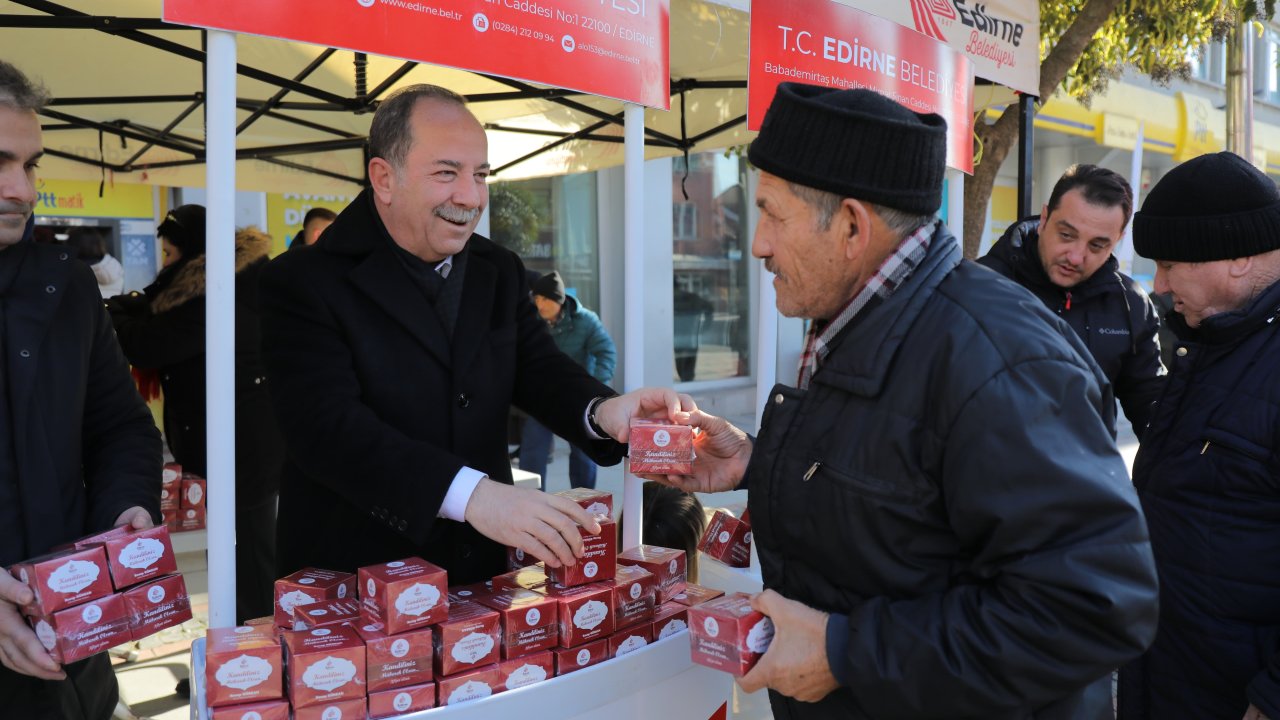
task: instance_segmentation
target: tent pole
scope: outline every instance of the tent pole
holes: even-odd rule
[[[624,113],[624,268],[624,362],[625,374],[624,387],[627,392],[644,387],[645,320],[643,311],[644,255],[644,217],[645,205],[644,182],[644,106],[626,103]],[[623,504],[624,524],[622,549],[629,549],[642,543],[643,504],[642,481],[628,472],[625,476]]]
[[[235,446],[234,423],[235,385],[235,288],[234,269],[236,126],[236,37],[232,32],[207,31],[206,85],[208,90],[206,124],[207,172],[206,326],[208,522],[208,581],[210,600],[210,627],[230,627],[236,625],[235,520]]]

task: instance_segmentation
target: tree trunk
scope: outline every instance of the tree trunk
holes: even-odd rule
[[[1017,103],[1010,103],[995,124],[989,125],[980,117],[975,131],[983,144],[983,156],[981,164],[976,167],[974,175],[965,182],[963,245],[965,258],[976,257],[996,176],[1009,151],[1016,145],[1019,136]],[[1090,0],[1041,63],[1040,74],[1040,99],[1047,98],[1059,87],[1097,32],[1105,23],[1119,5],[1122,0]]]

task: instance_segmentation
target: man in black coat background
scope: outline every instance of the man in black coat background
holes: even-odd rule
[[[692,402],[667,389],[618,396],[558,350],[531,300],[520,258],[473,232],[488,199],[487,138],[461,97],[443,88],[419,84],[403,89],[379,105],[370,130],[369,188],[354,200],[313,246],[271,261],[261,277],[264,351],[270,390],[288,451],[279,507],[278,562],[282,575],[308,565],[343,570],[417,554],[448,569],[451,584],[487,579],[503,569],[505,545],[519,547],[554,566],[573,563],[582,550],[578,525],[598,533],[598,524],[574,503],[560,497],[512,486],[505,431],[508,408],[514,404],[606,466],[622,458],[630,416],[641,412],[681,417]]]
[[[1152,407],[1163,389],[1165,373],[1160,354],[1159,321],[1152,300],[1133,279],[1120,272],[1114,252],[1131,217],[1133,201],[1131,188],[1125,179],[1113,171],[1093,165],[1076,165],[1068,169],[1055,185],[1041,215],[1014,223],[979,262],[1027,288],[1074,329],[1105,374],[1137,436],[1142,439]]]
[[[105,652],[61,667],[53,661],[15,607],[31,600],[31,590],[1,569],[82,536],[127,523],[142,529],[159,520],[161,452],[159,434],[135,387],[108,318],[91,268],[71,258],[65,248],[31,242],[32,212],[37,199],[34,170],[43,151],[37,111],[48,98],[11,64],[0,61],[0,665],[0,716],[18,718],[106,720],[115,710],[119,691]]]

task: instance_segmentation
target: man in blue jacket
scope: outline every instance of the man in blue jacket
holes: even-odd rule
[[[1134,464],[1134,479],[1148,522],[1161,583],[1158,634],[1148,653],[1120,673],[1119,717],[1123,720],[1154,718],[1280,718],[1280,321],[1280,193],[1271,179],[1238,156],[1225,152],[1196,158],[1171,170],[1152,190],[1134,221],[1135,250],[1156,262],[1155,290],[1172,294],[1173,310],[1166,318],[1177,337],[1166,391],[1155,410]]]
[[[551,333],[559,349],[584,368],[595,378],[606,385],[612,381],[616,362],[615,345],[596,313],[582,306],[576,298],[567,294],[563,280],[557,270],[537,279],[531,286],[531,293],[540,316],[549,324]],[[543,477],[543,487],[546,488],[546,469],[553,436],[549,429],[531,417],[524,422],[521,441],[520,468]],[[598,465],[583,451],[570,443],[570,461],[569,474],[571,486],[575,488],[595,488]]]

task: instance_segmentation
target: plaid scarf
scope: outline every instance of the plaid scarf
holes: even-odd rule
[[[925,224],[902,241],[894,253],[887,257],[861,290],[829,321],[815,320],[811,323],[807,336],[805,350],[801,358],[797,386],[801,389],[807,388],[813,376],[829,354],[831,344],[844,328],[857,317],[887,300],[913,272],[926,255],[937,221]]]

